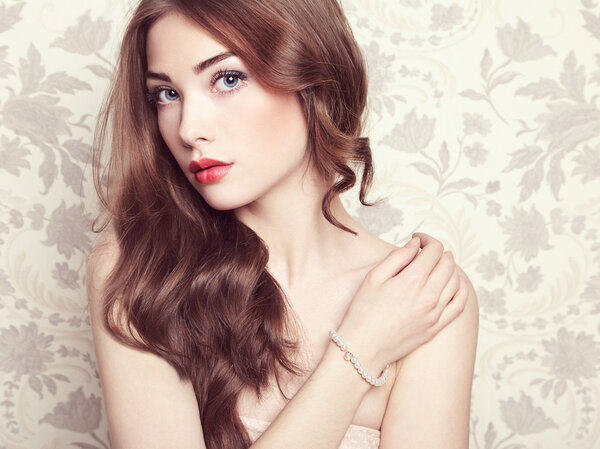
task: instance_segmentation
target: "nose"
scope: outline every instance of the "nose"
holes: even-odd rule
[[[179,129],[179,134],[185,146],[190,147],[202,142],[208,143],[213,141],[215,137],[214,120],[214,115],[211,110],[210,103],[207,99],[197,97],[188,98],[183,102]]]

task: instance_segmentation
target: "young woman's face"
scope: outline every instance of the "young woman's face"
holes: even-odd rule
[[[187,178],[212,208],[223,210],[239,208],[266,196],[298,178],[308,163],[306,122],[297,96],[293,94],[276,92],[260,84],[247,69],[242,61],[215,40],[194,22],[179,14],[169,14],[156,21],[148,32],[146,49],[148,65],[146,80],[150,100],[156,104],[158,123],[161,135]]]

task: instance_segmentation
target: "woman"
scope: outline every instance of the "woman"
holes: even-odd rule
[[[97,172],[97,187],[107,181],[105,230],[88,263],[89,299],[96,350],[113,448],[399,448],[467,448],[469,404],[477,331],[477,310],[473,288],[438,240],[421,233],[399,249],[366,232],[344,209],[338,195],[356,183],[355,170],[362,170],[360,198],[363,203],[373,174],[368,140],[359,136],[366,97],[366,80],[362,58],[337,0],[141,0],[124,37],[117,73],[99,130],[96,148],[101,148],[111,125],[111,154],[105,179]]]

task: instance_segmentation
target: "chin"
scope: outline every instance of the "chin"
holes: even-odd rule
[[[217,197],[210,195],[202,195],[205,202],[213,209],[221,211],[224,211],[237,209],[249,203],[238,196],[238,198],[228,198],[223,196]]]

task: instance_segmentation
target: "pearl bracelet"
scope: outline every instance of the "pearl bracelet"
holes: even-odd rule
[[[373,386],[381,386],[384,384],[388,377],[390,366],[388,363],[379,378],[375,378],[369,375],[361,365],[357,358],[348,350],[347,346],[333,329],[329,333],[331,340],[339,347],[341,351],[345,352],[344,357],[345,360],[353,364],[354,367],[364,380]]]

